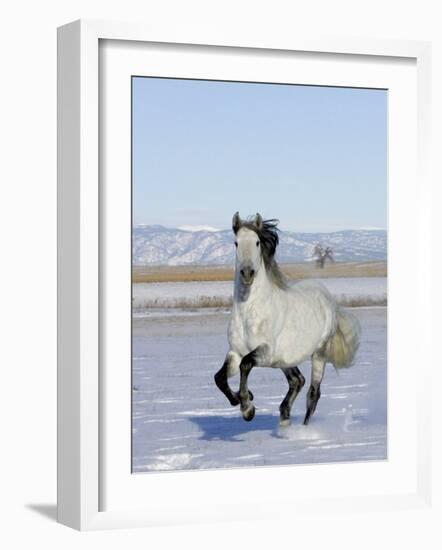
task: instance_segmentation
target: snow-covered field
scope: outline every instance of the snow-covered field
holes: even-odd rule
[[[226,332],[228,316],[217,311],[201,310],[190,315],[173,314],[167,315],[134,316],[133,327],[133,472],[142,472],[179,469],[221,468],[348,461],[382,460],[387,458],[387,308],[353,308],[362,325],[362,341],[354,367],[336,373],[332,367],[327,367],[321,388],[322,394],[317,410],[309,426],[301,425],[305,409],[305,399],[311,368],[307,363],[300,366],[308,381],[292,408],[292,426],[280,429],[278,407],[287,390],[286,378],[279,369],[253,369],[249,379],[250,388],[254,392],[257,411],[254,420],[248,423],[243,420],[238,407],[233,408],[214,385],[213,376],[222,364],[227,347]],[[385,287],[373,280],[371,289]],[[230,381],[236,387],[239,381],[237,376]],[[219,288],[230,288],[228,284],[220,283]],[[175,283],[170,288],[180,289]]]
[[[170,282],[166,283],[141,283],[133,285],[133,307],[137,310],[147,308],[200,307],[201,305],[226,306],[230,304],[233,288],[233,282]],[[320,279],[319,282],[325,285],[342,305],[350,305],[353,300],[367,301],[371,304],[385,304],[387,299],[387,277],[352,277],[350,278],[328,278]]]

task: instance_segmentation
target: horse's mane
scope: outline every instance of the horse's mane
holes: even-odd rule
[[[288,283],[286,278],[280,269],[274,257],[279,241],[279,229],[277,226],[280,220],[274,219],[262,220],[257,224],[255,218],[249,218],[245,220],[240,220],[239,224],[234,227],[235,234],[243,227],[254,231],[257,235],[260,241],[263,259],[267,273],[272,282],[279,288],[284,290],[288,288]]]

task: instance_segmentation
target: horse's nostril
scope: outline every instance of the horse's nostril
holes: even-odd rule
[[[250,272],[251,277],[253,277],[255,273],[256,272],[252,269]]]
[[[240,272],[243,277],[245,274],[243,269],[241,269]]]

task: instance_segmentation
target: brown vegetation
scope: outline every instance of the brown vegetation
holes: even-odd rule
[[[132,274],[133,283],[172,282],[209,281],[228,281],[233,279],[234,272],[233,268],[225,266],[134,266]],[[341,263],[327,264],[322,268],[317,267],[315,263],[291,264],[281,265],[281,269],[290,280],[309,278],[350,277],[387,277],[387,262],[379,262]]]
[[[170,300],[170,299],[157,298],[151,299],[145,299],[141,307],[138,306],[136,309],[152,308],[164,309],[166,308],[181,309],[208,308],[227,308],[232,306],[232,297],[230,296],[223,297],[219,296],[199,296],[197,297],[181,297]]]
[[[219,309],[230,308],[232,305],[232,297],[208,296],[200,296],[196,297],[182,297],[171,300],[164,298],[144,299],[142,306],[138,306],[134,309],[143,309],[147,308],[160,309],[179,309],[190,310],[202,308],[210,308]],[[342,296],[338,296],[337,301],[341,306],[350,308],[353,307],[362,307],[387,306],[387,298],[382,296],[377,297],[363,296],[356,296],[350,297]]]

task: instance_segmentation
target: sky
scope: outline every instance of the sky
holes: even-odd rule
[[[158,224],[170,227],[205,225],[221,229],[229,228],[233,214],[238,210],[242,218],[259,212],[265,218],[279,218],[281,228],[294,231],[336,231],[344,229],[374,228],[387,229],[387,91],[365,89],[133,77],[133,224]]]

